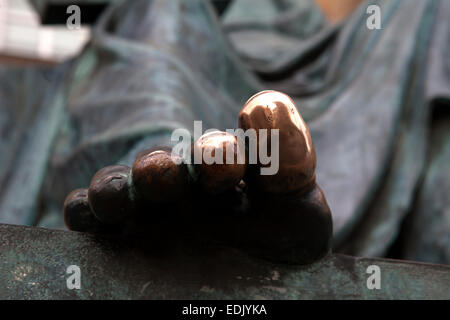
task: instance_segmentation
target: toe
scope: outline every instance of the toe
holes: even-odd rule
[[[201,192],[205,192],[208,194],[217,195],[225,193],[233,190],[243,178],[246,170],[244,146],[238,143],[235,135],[217,130],[212,132],[206,133],[199,138],[194,144],[193,149],[193,159],[196,182]]]
[[[65,224],[69,230],[84,232],[95,232],[101,229],[101,223],[93,214],[89,206],[88,199],[88,189],[77,189],[73,191],[66,197],[63,208],[63,215]]]
[[[142,201],[156,204],[174,202],[178,200],[187,191],[189,182],[189,177],[187,168],[180,157],[172,154],[169,149],[165,148],[164,149],[154,150],[151,149],[146,152],[140,153],[133,165],[132,172],[132,182],[135,192]]]
[[[89,205],[94,215],[102,222],[106,224],[121,224],[131,217],[134,210],[134,203],[130,183],[129,184],[131,168],[117,165],[106,167],[98,171],[94,176],[88,190],[88,197]]]
[[[316,158],[314,146],[307,126],[298,111],[292,99],[283,93],[275,91],[264,91],[255,95],[248,100],[239,114],[239,127],[245,130],[255,130],[257,135],[257,148],[247,147],[248,151],[257,150],[257,162],[247,174],[246,179],[250,187],[260,191],[278,194],[287,193],[300,190],[309,186],[313,186],[315,179]],[[270,154],[270,164],[264,163],[260,157],[265,154]],[[269,166],[275,167],[271,172],[260,170]],[[253,157],[248,154],[249,160]],[[261,150],[262,148],[271,150]]]

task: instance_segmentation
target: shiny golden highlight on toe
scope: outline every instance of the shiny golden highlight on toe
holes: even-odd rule
[[[244,176],[246,167],[245,162],[245,153],[244,146],[238,143],[236,136],[230,133],[219,131],[212,131],[204,134],[195,142],[193,148],[194,160],[198,182],[206,192],[213,194],[218,194],[230,190],[239,183]]]
[[[288,95],[274,90],[266,90],[258,93],[254,95],[246,102],[239,115],[239,127],[245,130],[254,129],[258,132],[258,147],[261,145],[260,136],[260,129],[267,129],[267,136],[271,137],[271,129],[279,129],[279,169],[277,173],[273,175],[263,175],[259,174],[259,170],[253,170],[249,172],[248,182],[259,190],[274,193],[285,193],[300,190],[314,184],[315,180],[316,154],[309,130],[293,101]],[[259,168],[263,165],[258,164]]]

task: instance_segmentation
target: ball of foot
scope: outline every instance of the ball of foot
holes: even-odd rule
[[[242,241],[243,246],[256,255],[273,261],[300,264],[312,263],[327,254],[330,250],[332,236],[333,232],[331,212],[321,189],[316,185],[310,191],[297,195],[270,195],[252,202],[250,210],[254,213],[237,225],[238,234]]]

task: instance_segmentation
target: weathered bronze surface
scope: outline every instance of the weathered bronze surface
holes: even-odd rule
[[[390,299],[450,299],[450,271],[448,266],[414,263],[407,261],[386,260],[373,258],[357,258],[335,254],[328,255],[319,261],[308,266],[292,266],[284,264],[276,264],[252,258],[239,251],[207,243],[201,249],[183,244],[169,248],[156,255],[150,255],[140,249],[128,246],[123,243],[83,233],[16,226],[0,225],[0,258],[2,265],[0,276],[0,299],[7,299],[181,299]],[[371,290],[367,289],[367,267],[376,264],[381,270],[381,290]],[[78,265],[81,271],[81,289],[69,290],[66,283],[69,276],[66,272],[69,265]]]
[[[413,211],[408,218],[401,240],[402,258],[411,260],[435,263],[443,263],[450,264],[450,247],[449,243],[450,239],[450,195],[450,111],[449,106],[441,101],[436,101],[436,105],[438,109],[434,118],[429,153],[430,158],[423,185],[417,196],[417,201]]]
[[[368,15],[362,5],[345,24],[330,29],[323,25],[311,1],[291,2],[286,13],[270,0],[261,0],[262,4],[256,8],[251,1],[235,1],[221,22],[216,18],[207,2],[193,0],[155,1],[137,0],[109,8],[92,31],[92,40],[78,57],[57,68],[24,69],[0,67],[0,112],[0,222],[62,228],[61,208],[67,193],[76,188],[85,187],[98,169],[112,163],[132,165],[137,153],[150,145],[168,144],[173,129],[183,127],[190,130],[193,120],[203,119],[204,128],[233,128],[236,115],[246,98],[258,91],[269,88],[283,91],[291,96],[311,131],[317,155],[317,179],[333,212],[334,245],[355,241],[359,244],[353,253],[385,256],[402,228],[405,218],[415,204],[416,191],[422,189],[414,224],[419,227],[409,236],[417,240],[409,249],[408,256],[444,262],[449,260],[440,248],[448,248],[448,227],[445,214],[449,207],[444,194],[434,192],[433,183],[443,185],[440,168],[447,157],[445,147],[432,152],[433,167],[426,171],[430,104],[438,98],[449,104],[449,79],[448,38],[450,6],[449,1],[397,0],[379,2],[383,24],[382,30],[370,30],[364,26]],[[448,269],[420,271],[409,265],[409,274],[388,278],[390,294],[403,287],[405,296],[435,297],[431,290],[448,297],[433,281],[447,284]],[[28,250],[17,261],[14,249],[9,250],[9,270],[27,259],[35,259],[35,265],[45,265],[48,257]],[[81,247],[72,239],[62,244],[87,251],[96,249],[94,243],[81,241]],[[360,287],[351,286],[348,297],[366,294]],[[436,234],[423,232],[425,226],[442,227]],[[307,288],[316,292],[323,283],[315,282],[313,288],[302,282]],[[22,228],[11,238],[20,244]],[[100,261],[97,271],[108,268]],[[370,291],[367,295],[379,297],[380,293]],[[436,201],[429,211],[427,201]],[[422,176],[428,185],[421,188]],[[39,242],[44,251],[48,242]],[[354,231],[358,232],[357,237],[348,237]],[[322,276],[331,280],[331,273]],[[254,75],[264,76],[256,81]]]

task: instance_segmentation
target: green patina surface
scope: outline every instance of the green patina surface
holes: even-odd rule
[[[448,104],[448,28],[449,1],[380,1],[384,28],[377,32],[363,27],[367,15],[363,6],[339,29],[337,41],[330,41],[326,49],[311,62],[313,70],[297,65],[312,48],[299,47],[303,19],[281,19],[283,25],[274,24],[267,18],[266,28],[249,28],[247,22],[232,14],[240,12],[237,6],[220,22],[206,1],[184,1],[156,1],[158,7],[135,1],[127,11],[119,5],[93,31],[93,40],[77,58],[54,69],[20,69],[2,68],[0,86],[2,134],[0,149],[0,194],[0,221],[4,223],[61,227],[61,201],[74,188],[87,186],[93,173],[102,166],[115,163],[130,164],[139,150],[152,145],[168,144],[170,131],[178,127],[189,128],[196,119],[204,120],[204,129],[214,127],[222,129],[235,126],[237,113],[247,98],[258,88],[275,88],[291,94],[310,127],[318,155],[318,177],[333,212],[336,243],[355,243],[347,252],[357,255],[384,255],[396,238],[404,218],[413,205],[415,190],[421,189],[413,220],[407,258],[448,263],[448,204],[446,192],[448,153],[448,124],[436,131],[443,143],[432,144],[429,165],[426,158],[429,105],[437,96]],[[157,254],[130,247],[123,243],[72,232],[0,225],[0,298],[93,298],[215,298],[295,299],[300,298],[426,298],[449,299],[449,267],[370,258],[357,258],[333,254],[310,266],[297,267],[271,264],[225,248],[173,248]],[[80,266],[82,273],[82,290],[68,290],[66,268],[73,264]],[[382,273],[381,290],[368,290],[366,267],[373,264],[379,265]],[[253,77],[265,70],[266,82]],[[242,23],[240,27],[225,25],[229,20]],[[279,50],[279,34],[283,34],[283,50]],[[421,175],[425,175],[425,185],[420,188]],[[284,75],[283,70],[291,70],[293,74]],[[349,231],[357,234],[350,240]],[[156,29],[167,32],[147,32]]]
[[[173,247],[158,253],[145,252],[116,241],[75,232],[6,225],[0,225],[0,299],[220,299],[426,299],[450,299],[450,267],[446,266],[380,259],[360,258],[336,254],[330,254],[316,263],[306,266],[294,266],[275,264],[249,257],[239,251],[226,248],[205,247],[201,248]],[[366,272],[368,265],[379,265],[381,272],[381,289],[368,290],[366,282],[369,276]],[[81,289],[67,290],[66,280],[70,276],[66,271],[69,265],[78,265],[81,271]]]

